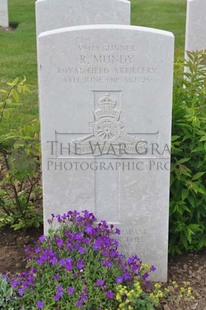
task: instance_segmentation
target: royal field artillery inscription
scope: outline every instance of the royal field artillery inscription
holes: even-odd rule
[[[84,46],[79,46],[78,48],[80,52],[79,55],[79,63],[77,67],[72,66],[64,67],[57,67],[57,72],[60,77],[63,81],[69,83],[116,83],[120,82],[127,83],[150,83],[156,74],[157,68],[153,67],[147,67],[135,66],[134,59],[135,61],[135,54],[138,50],[135,45],[111,45],[93,46],[88,45]]]

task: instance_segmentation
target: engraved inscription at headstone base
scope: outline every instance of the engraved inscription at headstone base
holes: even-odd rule
[[[3,27],[9,27],[8,9],[8,0],[0,0],[0,26]]]
[[[121,24],[130,25],[130,1],[126,0],[68,0],[37,0],[36,3],[36,26],[37,36],[42,32],[59,28],[74,26],[94,24]]]
[[[206,25],[206,1],[204,0],[187,0],[187,9],[186,28],[185,49],[187,51],[206,50],[206,37],[205,33]]]
[[[47,220],[51,213],[63,213],[69,210],[88,210],[94,212],[99,220],[106,220],[117,225],[121,230],[121,248],[127,255],[138,254],[147,262],[156,265],[155,280],[166,281],[167,275],[168,221],[171,119],[171,107],[173,64],[173,35],[167,32],[139,27],[112,25],[96,25],[67,28],[40,34],[39,41],[40,103],[42,155],[43,161],[44,224],[46,233],[48,227]]]

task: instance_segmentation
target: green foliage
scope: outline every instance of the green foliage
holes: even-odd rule
[[[160,303],[164,304],[169,302],[169,305],[175,307],[174,309],[182,309],[182,305],[186,306],[187,305],[189,309],[195,299],[192,293],[192,289],[189,282],[183,282],[181,286],[175,281],[169,283],[163,287],[159,282],[155,283],[152,288],[153,289],[149,288],[148,292],[143,290],[140,282],[137,280],[133,283],[132,287],[128,288],[126,286],[120,285],[117,286],[117,291],[116,298],[119,303],[118,310],[131,310],[135,309],[144,310],[149,310],[160,309]]]
[[[40,190],[39,182],[40,178],[40,157],[39,134],[39,122],[35,120],[28,125],[25,125],[17,130],[11,130],[5,134],[0,134],[0,162],[1,166],[0,185],[0,226],[9,224],[12,228],[17,229],[27,228],[33,226],[38,227],[41,222],[41,216],[40,212],[36,212],[36,206],[35,204],[36,198]],[[3,96],[2,100],[0,103],[0,123],[9,121],[12,114],[16,113],[20,105],[20,95],[30,92],[28,86],[26,83],[26,78],[21,79],[17,78],[12,82],[7,84],[7,89],[1,89],[0,91]]]
[[[0,274],[0,309],[10,310],[14,310],[16,309],[15,307],[16,303],[15,302],[16,298],[16,294],[14,293],[13,289],[7,281],[5,277]]]
[[[180,74],[183,67],[183,63],[179,58],[175,65],[175,80],[174,91],[173,114],[172,141],[171,189],[170,220],[170,253],[180,253],[183,251],[195,251],[206,247],[206,151],[206,70],[205,61],[206,53],[202,51],[192,53],[188,52],[185,64],[185,74]]]
[[[162,293],[159,288],[158,291],[155,286],[154,289],[152,293],[147,293],[142,289],[141,284],[137,279],[133,284],[132,287],[128,288],[125,286],[121,285],[121,284],[117,286],[116,300],[119,302],[118,309],[119,310],[130,310],[137,309],[148,310],[152,310],[156,309],[154,307],[159,305],[160,300],[163,296],[163,293]]]

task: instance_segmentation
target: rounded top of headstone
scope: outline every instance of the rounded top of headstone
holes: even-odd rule
[[[171,32],[163,30],[161,30],[153,28],[137,26],[122,25],[110,24],[94,24],[96,25],[92,25],[76,26],[60,28],[40,33],[39,38],[50,35],[56,35],[56,34],[76,31],[103,30],[124,30],[143,32],[152,34],[157,35],[161,35],[170,37],[174,37],[174,34]]]

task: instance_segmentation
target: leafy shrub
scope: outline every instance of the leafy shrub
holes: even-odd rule
[[[206,155],[206,65],[205,61],[206,57],[206,53],[202,51],[192,53],[188,52],[188,59],[185,63],[178,59],[175,65],[175,75],[172,130],[172,154],[171,177],[171,192],[170,215],[170,253],[180,253],[183,251],[194,251],[202,249],[206,246]],[[182,76],[183,64],[187,68]]]
[[[17,130],[10,130],[8,133],[0,135],[0,163],[1,167],[0,180],[0,225],[2,226],[7,224],[16,229],[28,228],[29,227],[34,226],[38,227],[42,221],[41,213],[36,211],[35,199],[40,191],[40,157],[39,134],[39,122],[35,120],[28,125],[25,125]],[[20,104],[20,95],[29,92],[29,89],[25,78],[21,80],[17,78],[12,82],[7,84],[7,89],[1,89],[0,91],[2,94],[3,98],[0,104],[0,123],[4,121],[8,122],[12,113],[15,113]]]
[[[83,309],[87,310],[116,309],[154,309],[154,305],[158,303],[158,297],[155,298],[144,292],[142,287],[148,284],[147,280],[150,272],[155,270],[155,266],[143,265],[139,257],[133,256],[127,259],[118,251],[118,241],[111,236],[120,233],[119,229],[115,229],[113,225],[109,225],[104,221],[97,223],[93,214],[86,211],[80,213],[76,211],[70,211],[66,214],[52,217],[52,223],[56,218],[60,224],[56,230],[50,229],[48,236],[41,236],[38,241],[34,249],[27,249],[29,257],[28,266],[28,270],[13,278],[10,282],[15,292],[21,297],[17,309],[31,310],[32,309]],[[128,297],[126,302],[126,295],[121,294],[120,286],[128,290]],[[138,295],[132,296],[132,290],[138,290]],[[136,308],[139,305],[147,305],[144,307]],[[127,308],[120,306],[124,302]]]

